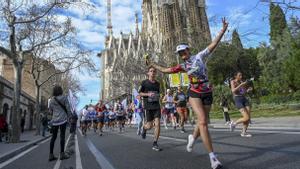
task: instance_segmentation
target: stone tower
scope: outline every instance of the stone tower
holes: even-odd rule
[[[153,41],[156,42],[157,37],[162,36],[163,38],[162,42],[163,56],[166,56],[167,63],[171,63],[170,61],[174,60],[173,57],[176,45],[183,42],[187,43],[192,47],[198,49],[211,42],[211,36],[208,23],[205,6],[205,0],[144,0],[142,6],[143,21],[142,24],[142,30],[141,34],[143,38],[148,37],[152,37]],[[161,33],[163,35],[158,35]]]

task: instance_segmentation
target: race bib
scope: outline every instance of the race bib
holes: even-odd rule
[[[185,101],[185,99],[186,99],[184,95],[178,95],[178,100],[181,102]]]
[[[149,93],[154,93],[154,95],[150,97],[149,95],[148,99],[148,102],[159,102],[159,93],[156,91],[149,91]]]

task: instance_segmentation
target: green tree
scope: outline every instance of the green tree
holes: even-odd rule
[[[235,28],[232,34],[232,45],[236,48],[240,50],[243,50],[243,46],[238,33],[236,29]]]
[[[291,45],[293,43],[293,39],[290,32],[286,21],[285,16],[280,6],[271,3],[270,8],[270,38],[271,46],[269,47],[265,45],[262,46],[258,53],[258,58],[260,65],[262,68],[262,74],[261,78],[264,87],[265,86],[274,94],[282,94],[288,92],[292,85],[289,84],[290,80],[291,82],[294,75],[287,76],[287,73],[291,71],[292,65],[291,67],[292,61],[293,51]]]
[[[270,25],[270,34],[271,44],[279,38],[281,39],[282,36],[284,31],[287,27],[287,23],[285,17],[285,15],[279,5],[276,5],[272,3],[270,5],[270,15],[269,19]]]
[[[300,76],[299,78],[300,70],[299,68],[300,66],[300,23],[299,19],[295,17],[296,18],[291,18],[291,23],[289,27],[290,27],[292,38],[288,39],[290,40],[289,46],[290,44],[290,57],[288,57],[284,64],[284,72],[286,75],[287,86],[293,91],[295,92],[300,89]]]
[[[233,75],[237,71],[241,71],[244,75],[245,78],[253,77],[258,78],[260,73],[260,69],[259,64],[256,57],[258,50],[252,48],[248,49],[244,49],[239,36],[238,32],[235,30],[232,35],[232,43],[220,43],[220,44],[213,54],[213,56],[209,62],[208,67],[209,73],[209,77],[213,84],[223,84],[225,80]]]

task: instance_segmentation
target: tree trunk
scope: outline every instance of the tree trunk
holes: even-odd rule
[[[40,112],[40,86],[36,84],[35,86],[36,94],[35,111],[36,109],[35,113],[36,111],[36,135],[40,135],[40,122],[41,120],[40,115],[41,117]]]
[[[13,66],[14,68],[14,74],[15,78],[14,89],[13,106],[12,117],[12,128],[11,135],[12,133],[11,139],[10,137],[12,143],[16,143],[20,141],[20,111],[19,113],[20,107],[21,89],[22,74],[23,64],[20,62],[15,62]]]

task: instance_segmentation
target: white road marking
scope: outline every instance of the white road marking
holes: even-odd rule
[[[44,143],[50,140],[52,138],[49,138],[45,140],[37,145],[34,146],[22,152],[16,156],[0,164],[0,169],[11,163],[16,160],[25,155],[31,151],[39,146],[39,145]]]
[[[76,158],[76,169],[83,169],[81,159],[79,148],[78,142],[78,138],[76,134],[75,136],[75,144]]]
[[[187,143],[187,139],[183,139],[171,137],[163,136],[159,136],[159,138],[169,140],[174,140],[175,141]],[[146,134],[152,137],[154,137],[154,135],[152,134]]]
[[[59,158],[58,156],[58,158],[55,165],[53,169],[59,169],[59,168],[61,164],[61,160]],[[65,150],[67,146],[71,136],[71,134],[70,134],[65,145]]]
[[[94,145],[89,139],[86,139],[86,142],[89,149],[92,153],[96,159],[96,160],[101,167],[101,168],[106,169],[115,169],[112,165],[104,156]]]
[[[300,133],[300,132],[294,131],[287,131],[273,130],[274,131],[270,130],[269,131],[265,130],[259,130],[251,129],[251,127],[248,131],[252,133],[262,133],[277,134],[290,134],[299,135]],[[209,129],[212,131],[219,131],[230,132],[229,129]],[[237,128],[236,132],[240,132]]]

